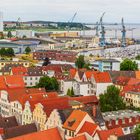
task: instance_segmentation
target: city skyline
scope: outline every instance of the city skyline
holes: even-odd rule
[[[54,0],[39,0],[41,1],[33,0],[23,0],[25,1],[19,0],[9,0],[5,0],[1,2],[0,3],[0,11],[3,11],[4,15],[4,19],[5,21],[10,20],[17,20],[19,16],[23,21],[37,20],[52,21],[62,21],[66,22],[70,20],[76,11],[77,15],[74,21],[77,22],[96,23],[94,22],[98,21],[101,15],[105,10],[106,14],[104,18],[104,22],[109,22],[107,23],[115,22],[119,23],[121,22],[121,18],[124,17],[126,22],[129,23],[140,23],[139,14],[139,9],[140,1],[138,0],[132,0],[134,1],[128,0],[112,0],[103,0],[105,1],[99,0],[85,0],[87,1],[79,0],[75,0],[77,1],[71,0],[66,0],[68,1],[62,0],[58,0],[60,1]]]

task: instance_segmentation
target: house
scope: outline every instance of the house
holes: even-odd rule
[[[24,82],[27,88],[28,87],[36,86],[36,84],[38,84],[41,77],[43,77],[42,68],[40,67],[30,67],[28,68],[27,69],[27,75],[24,75],[23,78]]]
[[[126,135],[132,133],[133,133],[133,132],[136,127],[136,126],[140,124],[140,113],[138,111],[128,110],[122,110],[118,111],[115,111],[103,113],[102,114],[106,124],[107,129],[112,129],[121,127],[122,129],[124,134]]]
[[[37,132],[37,129],[35,124],[23,125],[19,125],[14,116],[10,116],[12,117],[0,117],[0,122],[1,132],[1,136],[0,138],[5,140],[6,139],[7,139],[23,135],[30,133]]]
[[[118,135],[119,136],[123,136],[124,134],[121,127],[117,128],[116,128],[108,130],[97,130],[97,132],[94,137],[94,140],[117,140]]]
[[[73,110],[74,109],[63,109],[65,110],[54,109],[51,113],[47,120],[46,125],[46,129],[48,129],[56,127],[60,128],[62,130],[64,129],[62,127],[64,123],[69,116]]]
[[[93,88],[95,88],[96,94],[96,96],[100,96],[99,95],[104,93],[107,89],[107,87],[113,84],[110,76],[108,72],[95,72],[93,76],[91,77],[91,81],[93,85]]]
[[[9,139],[7,140],[40,140],[38,139],[42,140],[46,140],[44,139],[51,140],[65,140],[63,138],[63,134],[61,132],[58,128],[53,128],[51,129],[50,129],[43,131],[36,132],[32,133],[17,137]]]
[[[97,60],[93,62],[90,62],[90,63],[94,69],[95,69],[102,72],[107,71],[120,71],[120,61],[113,59],[99,59],[101,60]]]
[[[23,61],[13,58],[13,60],[8,60],[10,61],[4,60],[0,60],[0,71],[5,65],[10,64],[14,65],[13,64],[19,65],[23,65],[25,67],[29,67],[30,66],[30,62],[26,61],[21,60]]]
[[[80,110],[74,110],[70,115],[65,122],[63,126],[63,128],[65,131],[65,137],[68,138],[75,137],[78,133],[84,124],[85,122],[89,122],[94,124],[94,122],[88,114],[88,113],[85,112]]]

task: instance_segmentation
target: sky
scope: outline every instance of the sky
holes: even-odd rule
[[[10,20],[17,20],[19,16],[23,21],[39,20],[50,21],[64,21],[66,22],[70,20],[73,16],[76,11],[77,15],[74,20],[76,22],[94,23],[99,20],[100,17],[103,12],[106,12],[104,19],[104,22],[112,23],[119,23],[121,22],[121,18],[124,17],[126,23],[140,23],[140,17],[139,19],[140,13],[139,7],[140,5],[140,0],[0,0],[0,11],[3,11],[4,15],[4,19],[5,21]]]

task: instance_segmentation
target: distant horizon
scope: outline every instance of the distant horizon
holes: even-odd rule
[[[77,16],[75,17],[74,22],[83,23],[96,23],[100,18],[103,12],[106,12],[105,17],[104,15],[103,21],[106,23],[119,23],[121,22],[121,18],[124,17],[124,22],[127,23],[135,23],[140,24],[139,11],[139,9],[140,1],[138,0],[108,0],[59,0],[10,0],[5,0],[0,2],[0,9],[4,14],[4,21],[16,21],[19,17],[24,21],[34,21],[38,20],[49,21],[59,22],[60,21],[64,22],[68,22],[73,16],[77,11]]]

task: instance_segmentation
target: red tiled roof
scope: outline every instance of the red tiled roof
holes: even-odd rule
[[[62,140],[62,138],[58,129],[56,128],[51,128],[53,129],[44,130],[46,131],[41,131],[25,135],[9,139],[7,140]]]
[[[95,73],[97,72],[93,71],[86,71],[85,74],[87,79],[90,79],[94,74]]]
[[[70,76],[73,80],[77,71],[77,69],[73,69],[75,68],[71,69],[70,70]]]
[[[100,130],[102,131],[97,130],[97,133],[100,139],[101,140],[108,140],[108,138],[112,135],[119,136],[123,136],[124,134],[122,128],[114,128],[116,129],[104,130]]]
[[[84,104],[98,104],[98,101],[97,96],[93,95],[91,96],[87,96],[73,97],[69,97],[69,100],[75,100],[80,102]]]
[[[96,83],[111,83],[111,81],[112,83],[111,78],[108,72],[94,72],[94,76]]]
[[[62,73],[62,69],[61,66],[53,65],[50,65],[42,67],[42,70],[45,71],[53,71],[57,73]]]
[[[86,112],[79,110],[74,110],[70,115],[68,118],[65,122],[63,126],[64,129],[73,130],[71,131],[76,131],[76,130],[80,124],[87,114]]]
[[[13,67],[11,70],[13,75],[27,75],[27,71],[28,73],[27,68],[20,66],[16,67]]]
[[[135,85],[140,83],[140,79],[130,78],[130,79],[127,84],[130,85]]]
[[[0,88],[1,90],[11,88],[24,88],[25,86],[23,79],[23,77],[18,75],[9,75],[5,76],[0,76]]]
[[[95,132],[98,126],[96,124],[89,122],[85,122],[82,127],[78,133],[79,134],[87,132],[90,136],[94,136],[93,135]]]
[[[118,119],[118,124],[115,123],[115,120],[111,120],[111,126],[107,120],[106,123],[106,127],[109,129],[117,128],[122,127],[120,128],[128,127],[136,125],[140,123],[140,116],[136,116],[138,117],[132,117],[132,121],[130,123],[129,118],[124,118],[124,121],[125,123],[122,122],[122,119]]]
[[[127,85],[127,84],[130,79],[129,77],[120,76],[116,79],[115,84],[124,86]]]
[[[70,140],[88,140],[85,135],[81,135],[73,138],[68,139]]]

